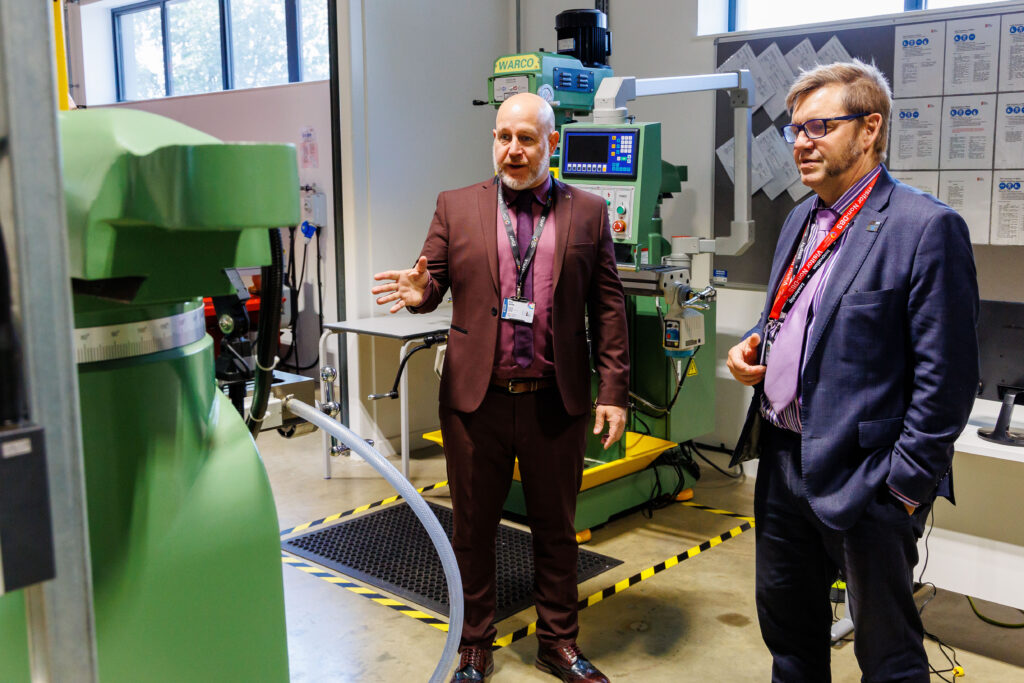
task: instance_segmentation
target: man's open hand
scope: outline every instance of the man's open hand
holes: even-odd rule
[[[377,304],[384,305],[395,301],[388,312],[395,313],[404,307],[416,307],[423,303],[425,291],[430,279],[427,269],[427,258],[421,255],[413,268],[405,270],[384,271],[373,275],[376,281],[390,280],[391,282],[373,287],[371,293],[375,295],[381,295],[376,300]]]

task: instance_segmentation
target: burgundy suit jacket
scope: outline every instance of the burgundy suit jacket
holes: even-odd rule
[[[587,345],[587,321],[588,316],[594,367],[599,377],[597,403],[622,406],[628,405],[629,355],[624,296],[615,261],[605,202],[599,197],[554,180],[553,184],[556,243],[553,265],[553,305],[551,325],[556,381],[567,413],[581,415],[591,408],[590,358]],[[493,180],[441,193],[422,253],[428,260],[428,268],[435,283],[425,301],[410,312],[423,313],[435,310],[448,289],[452,291],[453,313],[439,395],[440,404],[465,413],[478,409],[487,391],[494,366],[501,307],[497,244],[497,185]]]

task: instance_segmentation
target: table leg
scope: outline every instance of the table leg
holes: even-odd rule
[[[320,398],[316,403],[317,410],[321,408],[323,401],[323,397],[327,396],[326,384],[322,372],[326,364],[326,358],[327,340],[337,332],[330,330],[324,330],[319,341],[319,355],[320,363],[319,367],[320,375]],[[324,479],[332,479],[332,465],[330,451],[330,437],[326,431],[321,430],[324,473]]]

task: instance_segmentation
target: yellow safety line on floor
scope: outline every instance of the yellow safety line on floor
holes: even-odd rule
[[[309,564],[298,558],[282,553],[282,562],[286,565],[294,567],[312,576],[319,578],[339,587],[344,588],[356,594],[399,612],[407,616],[432,626],[444,632],[448,632],[448,623],[441,619],[425,613],[414,607],[407,606],[388,596],[378,593],[372,589],[325,570],[321,567]]]
[[[720,535],[712,538],[679,554],[673,556],[658,564],[643,570],[579,601],[577,609],[585,609],[652,577],[657,574],[743,533],[753,528],[755,522],[751,520]],[[493,649],[505,647],[534,633],[536,629],[536,620],[526,626],[495,640]],[[720,511],[730,516],[741,517],[736,514]],[[693,506],[703,510],[703,506]]]
[[[742,515],[725,510],[710,507],[691,501],[680,502],[685,506],[702,510],[720,515],[732,517],[746,521],[753,522],[755,517]]]
[[[743,524],[646,569],[586,597],[579,601],[578,609],[583,610],[631,587],[743,533],[754,527],[754,518],[687,501],[681,505],[721,515],[745,520]],[[282,562],[297,569],[381,604],[444,632],[448,632],[448,624],[443,620],[425,613],[416,608],[405,605],[392,598],[293,556],[282,552]],[[495,651],[535,633],[537,622],[535,621],[524,627],[496,639],[493,645]],[[281,532],[282,536],[300,530],[396,500],[397,496],[364,506]],[[448,482],[441,482],[418,490],[424,491],[443,486]]]
[[[336,521],[341,518],[362,512],[377,507],[391,503],[401,499],[401,496],[397,495],[388,498],[364,505],[317,520],[305,523],[289,529],[280,530],[280,536],[283,537],[295,533],[305,531],[312,527]],[[416,489],[420,494],[435,489],[444,487],[448,485],[448,481],[447,480]]]

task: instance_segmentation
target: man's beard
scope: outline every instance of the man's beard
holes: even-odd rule
[[[513,190],[518,191],[537,186],[549,172],[547,159],[550,158],[546,149],[545,153],[541,155],[541,162],[535,173],[525,180],[519,180],[509,177],[503,170],[501,165],[496,158],[492,157],[493,164],[495,173],[506,186]]]
[[[826,162],[825,167],[826,177],[836,177],[844,173],[858,163],[863,154],[857,143],[857,139],[853,138],[842,155],[837,158],[831,163]]]

